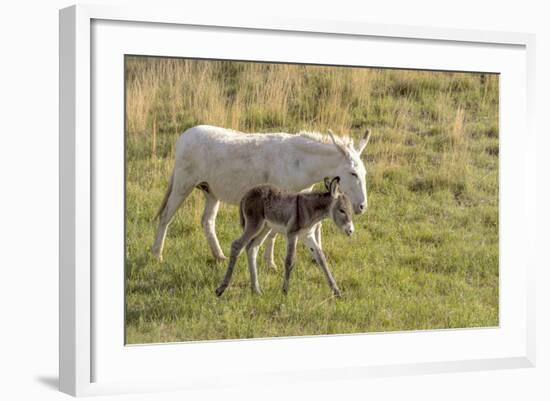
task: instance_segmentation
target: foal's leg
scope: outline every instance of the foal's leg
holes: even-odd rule
[[[216,290],[216,295],[221,296],[229,284],[230,282],[237,259],[243,248],[256,236],[257,236],[262,229],[265,223],[264,221],[246,221],[244,231],[241,237],[231,243],[231,251],[228,268],[224,277],[220,285]]]
[[[181,185],[175,186],[172,189],[165,205],[159,216],[159,222],[155,241],[152,247],[152,252],[158,259],[162,261],[162,252],[164,244],[167,228],[171,221],[175,213],[187,196],[190,194],[194,187],[194,183],[188,182]]]
[[[318,263],[322,270],[326,278],[328,284],[335,296],[340,297],[341,293],[331,273],[327,263],[326,258],[322,250],[317,243],[314,235],[313,231],[309,231],[300,238],[305,245],[314,253],[316,262]]]
[[[257,273],[256,260],[259,249],[265,239],[272,230],[266,225],[260,233],[250,241],[246,247],[248,258],[248,264],[251,282],[251,287],[253,292],[257,294],[261,294],[261,292],[258,281],[257,277]]]
[[[269,269],[276,270],[276,265],[274,259],[274,246],[277,233],[273,231],[271,231],[271,232],[267,238],[266,242],[266,246],[264,252],[264,260],[266,265]]]
[[[296,246],[297,242],[297,235],[291,235],[287,237],[287,248],[285,260],[285,272],[283,288],[283,292],[286,294],[288,293],[289,283],[291,271],[292,271],[295,259]]]
[[[216,261],[222,261],[226,259],[220,246],[215,231],[215,222],[220,203],[220,201],[211,193],[207,190],[203,190],[205,197],[205,205],[203,215],[201,221],[207,241],[210,247],[212,253]]]

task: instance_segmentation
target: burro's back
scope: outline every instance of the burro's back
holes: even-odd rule
[[[216,198],[225,203],[237,205],[247,189],[265,183],[270,183],[286,189],[295,190],[305,189],[302,185],[286,178],[290,175],[288,169],[289,159],[292,155],[292,145],[290,141],[293,135],[283,133],[267,134],[248,134],[228,129],[201,125],[186,130],[179,138],[176,144],[175,165],[176,175],[185,175],[193,181],[207,182],[211,192]]]
[[[336,296],[340,296],[340,292],[330,271],[324,255],[319,245],[311,236],[311,228],[326,218],[331,218],[338,227],[349,236],[353,233],[354,228],[352,220],[353,212],[350,200],[339,188],[340,177],[336,177],[331,181],[325,181],[327,191],[323,192],[293,193],[282,191],[271,185],[262,185],[253,187],[243,197],[240,203],[240,217],[243,228],[243,234],[232,243],[230,259],[228,269],[222,282],[216,291],[217,296],[221,296],[229,284],[237,258],[243,248],[247,249],[252,289],[254,293],[261,293],[257,278],[256,258],[258,250],[265,238],[272,230],[285,235],[287,239],[287,254],[285,260],[285,276],[283,291],[288,292],[289,279],[294,262],[294,258],[297,239],[301,236],[313,252],[315,258],[325,274],[328,284]]]

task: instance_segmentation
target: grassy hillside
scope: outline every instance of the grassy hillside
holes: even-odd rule
[[[134,343],[444,328],[498,326],[498,80],[497,75],[357,68],[344,68],[131,57],[126,59],[126,211],[127,343]],[[323,224],[323,246],[334,275],[345,297],[334,301],[319,269],[315,266],[304,247],[300,245],[289,296],[281,292],[284,240],[278,239],[276,249],[277,272],[268,271],[259,257],[259,278],[264,294],[260,297],[251,295],[245,255],[241,255],[232,284],[220,300],[213,294],[227,267],[214,262],[199,223],[204,202],[201,192],[195,191],[184,203],[169,227],[162,264],[154,259],[150,251],[157,226],[150,222],[161,202],[172,167],[176,138],[186,129],[197,124],[211,124],[249,132],[316,130],[323,132],[330,128],[338,134],[359,137],[368,125],[374,134],[364,156],[368,174],[369,209],[366,214],[355,218],[356,232],[351,240],[341,235],[331,221]],[[217,221],[217,235],[227,256],[231,242],[240,234],[236,207],[222,206]]]

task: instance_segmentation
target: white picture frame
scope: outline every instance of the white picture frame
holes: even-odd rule
[[[196,389],[245,384],[249,381],[275,383],[334,378],[357,378],[435,372],[527,367],[535,365],[534,276],[535,195],[534,70],[534,34],[489,32],[404,26],[375,25],[361,22],[300,20],[289,18],[264,18],[229,20],[217,17],[188,15],[182,10],[169,10],[154,8],[114,8],[106,6],[79,5],[60,10],[60,390],[74,396],[179,389]],[[102,117],[101,107],[120,111],[120,97],[108,97],[98,107],[93,98],[92,77],[104,68],[120,66],[119,54],[134,53],[185,56],[167,37],[190,34],[185,30],[190,28],[205,45],[222,35],[238,41],[260,34],[267,43],[287,40],[324,41],[328,50],[331,40],[338,38],[345,59],[347,41],[371,42],[373,54],[377,54],[376,43],[391,47],[403,42],[420,53],[419,60],[407,62],[407,51],[377,56],[381,67],[475,70],[503,73],[505,90],[501,90],[501,144],[501,190],[501,243],[501,285],[501,325],[497,328],[430,331],[395,333],[210,342],[126,347],[120,335],[124,322],[115,328],[121,312],[116,306],[111,316],[103,313],[105,306],[93,296],[100,286],[106,300],[118,305],[123,294],[115,294],[120,278],[93,273],[97,263],[113,255],[95,251],[94,244],[103,241],[101,218],[106,218],[97,196],[103,190],[93,177],[101,176],[101,167],[110,169],[123,158],[116,142],[108,149],[92,133],[104,122],[112,124],[112,117]],[[208,57],[301,62],[291,51],[279,56],[244,47],[240,54],[233,47],[224,53],[213,43]],[[242,360],[235,366],[213,366],[209,363],[219,355]],[[453,64],[453,55],[462,53],[467,67]],[[326,63],[334,62],[336,51],[317,60]],[[122,91],[117,81],[107,77],[110,89]],[[494,49],[493,61],[484,61],[483,53]],[[288,355],[300,355],[287,370]],[[435,63],[430,56],[437,51],[443,57]],[[113,181],[104,188],[117,184],[117,174],[111,174]],[[318,351],[322,348],[327,351],[321,358]],[[390,356],[389,349],[400,351]],[[521,184],[520,190],[509,183]],[[366,65],[359,58],[356,65]],[[429,344],[434,350],[423,350]]]

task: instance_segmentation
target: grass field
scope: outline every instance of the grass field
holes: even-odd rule
[[[357,68],[345,68],[128,57],[126,61],[126,342],[137,343],[426,329],[498,326],[499,273],[498,264],[498,79],[497,75]],[[194,191],[181,207],[168,231],[162,263],[154,259],[150,251],[157,225],[151,222],[163,197],[172,168],[176,138],[186,129],[196,124],[210,124],[251,132],[318,130],[359,137],[368,125],[374,133],[365,154],[369,208],[366,214],[355,217],[356,234],[350,239],[342,235],[330,221],[323,223],[323,246],[330,266],[343,294],[343,299],[334,300],[322,274],[302,245],[299,249],[288,297],[281,294],[284,240],[278,239],[275,252],[278,271],[268,271],[259,257],[259,278],[264,294],[260,297],[251,295],[245,256],[241,254],[232,284],[220,300],[213,294],[227,267],[213,262],[200,222],[204,200],[200,191]],[[237,207],[224,205],[217,216],[217,234],[226,256],[231,242],[240,234]]]

